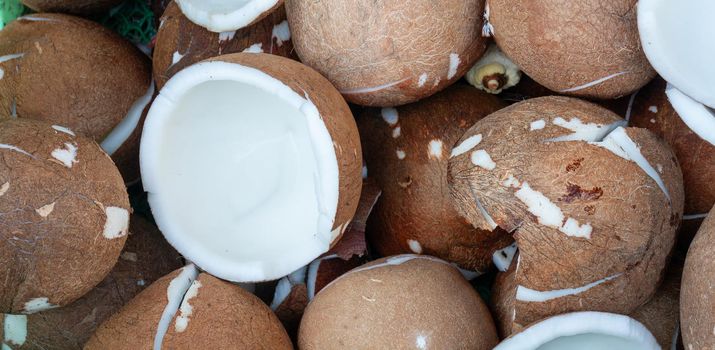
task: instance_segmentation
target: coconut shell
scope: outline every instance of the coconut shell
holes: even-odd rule
[[[639,152],[649,165],[656,170],[669,196],[636,162],[625,159],[608,149],[585,141],[598,142],[624,121],[606,109],[577,99],[562,97],[547,97],[528,100],[503,109],[482,119],[466,132],[460,142],[480,136],[481,140],[474,148],[449,160],[449,182],[458,211],[476,226],[486,226],[487,220],[473,200],[474,195],[480,199],[485,212],[502,228],[513,233],[519,249],[519,259],[509,283],[497,283],[495,287],[499,308],[511,308],[505,313],[499,313],[505,336],[514,330],[549,316],[567,312],[587,310],[629,314],[653,295],[666,266],[683,210],[682,175],[673,152],[667,144],[645,129],[631,128],[617,129],[639,148]],[[564,126],[591,124],[602,135],[582,138]],[[484,168],[484,161],[474,163],[474,154],[487,156],[493,164],[491,169]],[[516,293],[500,289],[515,287],[526,294],[538,296],[517,298]],[[550,141],[559,137],[573,137],[574,141]]]
[[[333,229],[340,229],[340,233],[333,241],[333,245],[339,241],[343,233],[355,214],[360,198],[362,183],[362,155],[357,127],[347,104],[331,84],[323,77],[312,69],[296,61],[276,55],[262,54],[238,53],[213,58],[207,61],[220,61],[238,64],[257,69],[280,81],[302,96],[308,96],[319,112],[332,139],[338,164],[340,191]]]
[[[670,144],[674,150],[683,171],[685,194],[685,214],[700,214],[707,213],[715,204],[715,146],[704,140],[692,131],[682,120],[669,102],[665,93],[666,81],[661,78],[657,78],[637,93],[633,101],[630,113],[630,125],[637,127],[649,129]]]
[[[224,54],[237,53],[248,49],[259,43],[261,52],[274,54],[290,58],[297,59],[292,43],[289,39],[285,41],[278,37],[276,31],[278,26],[287,26],[285,8],[281,6],[257,23],[230,33],[217,33],[209,31],[203,27],[193,23],[182,13],[179,7],[175,2],[170,2],[161,18],[153,55],[153,75],[159,90],[177,72],[190,65],[206,59]]]
[[[367,231],[371,245],[382,257],[404,253],[422,253],[457,263],[460,267],[471,270],[486,271],[491,264],[493,251],[512,244],[512,237],[502,230],[476,229],[462,218],[453,206],[447,183],[447,168],[452,148],[467,128],[482,118],[504,106],[498,98],[465,85],[456,85],[425,100],[400,107],[395,110],[369,108],[359,117],[358,123],[369,176],[376,180],[383,193],[368,222]],[[396,120],[382,117],[396,112]]]
[[[367,178],[363,182],[360,199],[357,209],[352,221],[348,225],[341,239],[327,252],[323,256],[337,255],[344,260],[349,260],[356,256],[361,257],[367,254],[367,246],[365,230],[366,230],[366,223],[377,201],[381,195],[381,191],[373,179]]]
[[[299,334],[299,348],[304,350],[345,348],[356,349],[380,348],[403,349],[428,348],[435,346],[446,349],[491,349],[499,342],[488,310],[477,293],[455,267],[441,260],[427,256],[403,255],[377,260],[348,272],[323,289],[308,306],[302,319]]]
[[[96,23],[76,17],[57,14],[33,14],[21,18],[11,23],[0,32],[0,56],[22,54],[23,56],[0,63],[4,76],[0,81],[0,108],[4,111],[13,111],[18,117],[44,120],[53,124],[62,125],[91,138],[99,143],[125,118],[131,107],[148,92],[151,81],[151,71],[149,59],[133,45],[116,34]],[[140,121],[133,133],[113,155],[128,183],[138,177],[138,141],[142,126]]]
[[[450,85],[464,75],[486,50],[487,40],[480,35],[483,19],[484,0],[446,0],[438,3],[429,0],[407,1],[394,0],[384,1],[308,1],[286,0],[286,8],[296,50],[304,63],[316,69],[330,80],[351,103],[373,106],[394,106],[413,102],[433,94]]]
[[[284,327],[291,338],[296,338],[301,318],[305,309],[309,302],[307,291],[307,286],[303,283],[291,286],[291,291],[282,303],[275,308],[274,312]]]
[[[107,277],[96,287],[82,298],[67,306],[27,316],[27,337],[25,343],[20,346],[13,345],[12,349],[24,349],[64,350],[75,349],[80,350],[98,326],[116,312],[133,297],[163,275],[183,265],[178,254],[163,238],[157,228],[141,217],[133,215],[126,244],[118,262]]]
[[[130,208],[127,193],[120,175],[110,158],[91,140],[82,136],[75,136],[55,129],[45,122],[22,119],[0,119],[0,189],[0,213],[0,265],[5,266],[0,273],[0,280],[5,281],[0,288],[0,311],[14,313],[38,311],[44,308],[26,307],[29,301],[39,302],[45,297],[43,305],[67,305],[85,294],[105,278],[115,264],[126,239]]]
[[[715,337],[712,326],[715,313],[715,293],[712,284],[715,279],[715,260],[712,253],[715,240],[715,206],[700,228],[688,251],[684,266],[680,299],[680,313],[681,331],[684,347],[688,349],[706,349],[715,347]]]
[[[647,60],[641,46],[637,26],[636,6],[637,0],[616,0],[605,3],[598,0],[577,1],[557,0],[529,0],[516,2],[508,0],[487,0],[489,22],[493,28],[492,33],[503,52],[510,58],[528,75],[542,85],[554,91],[576,96],[607,99],[626,95],[640,88],[653,78],[656,73]]]
[[[38,12],[53,12],[77,14],[95,14],[101,12],[106,11],[122,2],[122,0],[22,0],[23,4]]]

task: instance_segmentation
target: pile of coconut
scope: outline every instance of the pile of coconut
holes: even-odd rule
[[[715,276],[715,87],[713,2],[708,0],[520,1],[496,0],[387,0],[383,1],[253,0],[185,0],[141,2],[148,13],[158,12],[148,52],[94,20],[122,11],[125,2],[113,0],[22,0],[28,12],[0,30],[0,266],[0,343],[3,349],[447,349],[554,350],[707,349],[715,347],[715,292],[711,282]]]

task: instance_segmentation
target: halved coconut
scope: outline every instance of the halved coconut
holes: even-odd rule
[[[33,14],[18,18],[0,32],[0,107],[4,113],[19,117],[44,120],[53,124],[62,125],[93,139],[115,160],[127,183],[139,178],[138,151],[143,112],[153,97],[150,62],[146,56],[130,43],[97,23],[71,16],[55,14]]]
[[[191,22],[180,10],[173,0],[167,7],[161,18],[153,55],[153,74],[158,90],[162,88],[168,79],[182,69],[200,61],[220,55],[241,52],[259,53],[264,52],[297,59],[291,40],[284,7],[280,6],[263,19],[247,27],[234,31],[215,33]]]
[[[623,315],[599,312],[576,312],[556,316],[543,320],[508,338],[501,342],[494,350],[561,350],[584,349],[635,350],[660,350],[661,348],[649,330],[636,320]]]
[[[95,14],[99,12],[106,11],[122,2],[122,0],[22,0],[22,3],[28,7],[38,12],[54,12],[80,14]]]
[[[672,84],[686,95],[703,104],[715,109],[715,90],[711,87],[715,77],[715,66],[706,63],[715,55],[715,45],[713,45],[713,30],[712,15],[715,11],[715,2],[708,0],[684,0],[675,2],[664,0],[639,0],[638,5],[638,27],[645,54],[652,65],[665,80]],[[715,130],[710,132],[715,135]]]
[[[283,3],[283,0],[175,0],[188,19],[197,24],[213,32],[224,32],[235,31],[257,22]]]
[[[141,151],[142,179],[157,223],[169,242],[188,259],[215,276],[237,282],[251,282],[277,279],[305,265],[327,251],[340,237],[355,213],[362,183],[361,174],[362,156],[357,128],[347,105],[332,85],[315,71],[295,61],[274,55],[240,53],[223,56],[187,67],[169,80],[151,107],[144,129]]]
[[[0,118],[0,229],[0,280],[4,282],[0,287],[0,312],[29,314],[69,304],[88,292],[105,278],[116,262],[125,243],[129,222],[130,206],[124,182],[112,161],[95,142],[64,127],[34,120]]]
[[[528,100],[503,109],[479,121],[467,131],[459,142],[479,139],[449,161],[449,182],[457,208],[469,221],[478,226],[487,226],[491,221],[513,234],[519,249],[519,257],[496,284],[494,301],[501,311],[496,314],[505,336],[531,323],[552,315],[571,311],[592,310],[628,314],[649,299],[656,290],[675,240],[675,233],[683,213],[683,189],[681,172],[673,152],[667,144],[645,129],[624,128],[625,121],[606,109],[577,99],[562,97],[547,97]]]
[[[456,85],[424,100],[397,108],[366,109],[358,121],[369,176],[376,180],[383,192],[368,222],[367,231],[371,245],[382,256],[409,253],[432,255],[458,264],[461,268],[485,272],[490,267],[494,251],[509,245],[514,241],[508,233],[489,225],[474,227],[464,220],[453,206],[447,182],[447,169],[449,158],[459,154],[466,144],[456,145],[465,129],[487,115],[503,107],[503,103],[497,98],[466,85]]]

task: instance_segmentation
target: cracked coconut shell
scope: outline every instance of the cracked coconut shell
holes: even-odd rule
[[[496,281],[494,300],[503,336],[548,316],[574,311],[587,310],[628,314],[651,297],[660,281],[675,239],[683,208],[682,175],[673,152],[666,143],[645,129],[621,127],[626,121],[602,107],[576,99],[565,97],[543,97],[518,103],[487,116],[468,130],[460,141],[465,152],[449,160],[450,187],[459,212],[478,227],[488,227],[490,220],[513,234],[519,249],[519,259]]]
[[[158,89],[162,88],[168,79],[183,68],[206,59],[226,54],[242,52],[258,53],[262,52],[279,55],[297,60],[290,37],[290,32],[286,18],[285,9],[282,5],[256,23],[233,32],[215,33],[190,21],[181,11],[178,5],[172,1],[167,7],[161,18],[153,55],[153,75]]]
[[[129,224],[130,207],[126,190],[121,177],[111,160],[94,141],[79,135],[75,136],[70,130],[43,122],[26,119],[0,119],[0,225],[0,265],[5,266],[0,272],[0,311],[11,313],[31,313],[69,304],[88,292],[105,278],[116,262],[124,245]]]
[[[150,60],[133,45],[116,34],[96,23],[72,16],[56,14],[33,14],[18,18],[0,32],[0,70],[5,73],[0,75],[0,109],[22,118],[37,119],[68,127],[97,141],[114,159],[127,183],[136,180],[139,174],[138,152],[143,110],[148,105],[152,95]],[[111,148],[103,141],[121,125],[126,129]]]
[[[238,286],[218,279],[205,273],[191,277],[192,282],[179,292],[182,304],[171,307],[172,312],[165,335],[162,338],[162,348],[173,349],[203,348],[210,349],[293,349],[290,339],[275,315],[261,300]],[[153,347],[161,317],[169,301],[167,295],[172,295],[172,282],[190,267],[175,271],[157,281],[127,304],[124,308],[99,327],[98,331],[92,336],[85,349],[149,349]]]
[[[438,2],[428,0],[408,1],[393,0],[385,1],[339,1],[335,2],[286,0],[286,8],[295,47],[302,61],[327,77],[343,94],[348,101],[361,105],[376,106],[395,106],[413,102],[438,92],[462,77],[486,50],[488,40],[481,35],[483,19],[484,0],[449,0]]]
[[[688,251],[684,267],[680,297],[680,312],[681,330],[684,347],[688,349],[705,349],[715,347],[715,336],[712,325],[715,312],[715,294],[712,284],[715,279],[715,260],[712,253],[715,240],[715,206],[700,228]]]
[[[110,273],[98,286],[78,300],[64,307],[30,315],[5,315],[4,320],[8,321],[8,326],[12,326],[13,318],[24,317],[25,326],[21,332],[25,335],[22,345],[7,341],[13,350],[27,350],[31,349],[58,350],[81,349],[97,327],[141,291],[162,276],[182,266],[181,257],[164,239],[156,227],[143,218],[132,214],[127,240],[119,260]],[[4,334],[2,339],[14,339],[13,334]],[[16,328],[10,327],[13,331],[17,332]]]
[[[302,350],[347,348],[352,349],[385,348],[398,349],[430,348],[435,347],[447,349],[492,349],[498,342],[497,334],[488,310],[476,292],[455,267],[446,262],[433,257],[416,255],[400,255],[378,260],[357,268],[343,275],[324,288],[307,307],[300,326],[298,345]]]
[[[22,0],[23,4],[37,12],[53,12],[79,14],[95,14],[104,11],[106,11],[122,2],[122,0]]]
[[[366,109],[358,120],[364,155],[370,177],[376,180],[383,193],[368,221],[367,233],[372,246],[382,256],[409,253],[432,255],[457,264],[464,269],[486,271],[491,264],[493,251],[513,243],[511,236],[502,230],[476,229],[459,215],[452,203],[447,182],[447,167],[452,148],[467,128],[482,118],[504,106],[498,98],[465,85],[455,85],[425,100],[397,108]]]
[[[577,96],[608,99],[626,95],[643,86],[655,76],[655,72],[648,62],[641,46],[637,25],[636,6],[637,0],[618,0],[605,2],[596,0],[579,1],[557,0],[527,0],[523,1],[497,0],[488,0],[486,15],[491,26],[491,32],[500,48],[527,74],[542,85],[556,92]]]

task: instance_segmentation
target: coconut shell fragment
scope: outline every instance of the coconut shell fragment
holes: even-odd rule
[[[0,32],[0,110],[12,116],[43,120],[53,124],[65,126],[96,141],[111,155],[119,167],[126,182],[137,180],[139,175],[138,150],[143,112],[151,100],[154,90],[151,81],[151,71],[149,59],[133,45],[108,29],[88,20],[66,15],[41,13],[23,16],[11,23]]]
[[[580,100],[564,97],[546,97],[528,100],[503,109],[479,121],[467,131],[459,142],[469,144],[464,153],[452,158],[449,165],[449,183],[458,211],[476,226],[485,227],[491,222],[512,233],[519,249],[518,258],[494,285],[494,299],[501,332],[505,336],[545,317],[572,311],[590,310],[628,314],[647,301],[655,292],[668,260],[683,211],[683,188],[680,168],[670,147],[648,130],[636,128],[624,128],[625,121],[606,109]]]
[[[425,100],[397,108],[366,109],[358,121],[369,176],[377,181],[383,193],[368,221],[367,232],[372,247],[382,256],[409,253],[432,255],[457,264],[464,269],[486,271],[491,264],[493,252],[512,243],[511,235],[501,230],[492,231],[495,227],[475,228],[463,219],[453,206],[447,182],[447,167],[450,158],[459,151],[454,148],[466,129],[485,116],[501,108],[505,105],[495,97],[466,85],[456,85]]]
[[[88,292],[105,278],[116,262],[124,245],[128,229],[130,209],[126,189],[119,173],[109,157],[95,142],[64,127],[27,119],[2,119],[0,126],[0,213],[0,264],[5,267],[0,271],[0,280],[5,281],[0,290],[0,311],[8,313],[32,313],[69,304]]]

